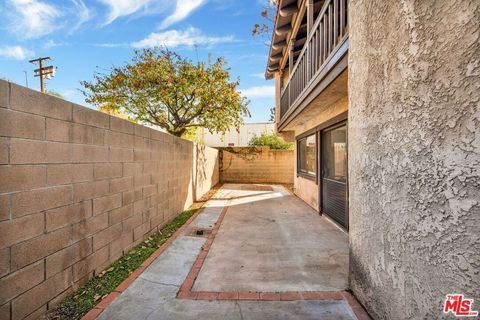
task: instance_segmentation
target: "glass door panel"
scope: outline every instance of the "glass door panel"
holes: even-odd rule
[[[348,230],[348,212],[347,189],[348,166],[347,149],[347,124],[342,125],[322,131],[322,211],[340,224]]]

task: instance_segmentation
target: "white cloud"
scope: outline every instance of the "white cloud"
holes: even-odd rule
[[[274,97],[275,95],[275,86],[255,86],[240,90],[242,94],[248,98],[259,98]]]
[[[128,47],[131,46],[127,43],[96,43],[98,44],[93,44],[94,46],[108,48]]]
[[[109,7],[109,13],[108,11],[106,22],[105,20],[104,25],[107,25],[111,23],[115,20],[120,17],[127,16],[135,13],[141,10],[145,10],[148,6],[148,4],[153,0],[100,0],[101,2]]]
[[[136,48],[140,48],[160,46],[164,46],[168,48],[173,48],[181,46],[207,45],[211,45],[219,43],[230,42],[234,41],[233,36],[219,37],[211,37],[203,35],[200,30],[190,27],[183,31],[175,30],[170,30],[163,32],[154,32],[144,39],[133,43],[131,45]]]
[[[263,72],[258,73],[250,74],[251,77],[253,77],[261,79],[265,79],[265,73]]]
[[[90,20],[92,16],[92,12],[85,4],[82,0],[71,0],[73,4],[74,8],[74,12],[77,16],[77,20],[75,24],[71,30],[70,33],[75,31],[79,29],[83,24]]]
[[[8,0],[7,17],[10,21],[9,26],[10,31],[25,39],[37,38],[48,34],[60,27],[57,19],[63,15],[55,6],[36,0]]]
[[[160,26],[161,29],[165,29],[171,25],[184,19],[187,17],[195,10],[205,3],[205,0],[176,0],[176,6],[174,12],[163,21]]]
[[[77,90],[69,89],[65,89],[67,90],[63,90],[59,91],[59,94],[63,96],[63,97],[67,99],[71,99],[79,94]]]
[[[19,60],[23,60],[34,55],[34,52],[30,50],[24,48],[20,46],[4,46],[0,47],[0,56],[2,56],[11,59]]]
[[[66,45],[65,43],[61,42],[57,42],[54,40],[51,39],[43,43],[43,48],[48,50],[49,49],[56,47],[58,47]]]

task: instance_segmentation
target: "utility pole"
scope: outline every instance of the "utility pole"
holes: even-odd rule
[[[198,48],[197,44],[194,44],[195,52],[196,52],[197,64],[199,64],[198,51],[197,46]]]
[[[24,71],[25,77],[26,86],[28,89],[28,82],[27,71],[24,70],[23,73]]]
[[[34,70],[35,74],[34,76],[40,78],[40,84],[41,92],[45,94],[45,88],[44,79],[50,79],[54,77],[56,72],[56,68],[53,66],[48,66],[44,67],[43,62],[47,60],[51,60],[51,58],[49,57],[39,57],[41,58],[34,59],[29,61],[29,62],[34,64],[38,63],[39,67],[39,68]]]

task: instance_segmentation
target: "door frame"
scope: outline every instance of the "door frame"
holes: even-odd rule
[[[340,228],[345,231],[348,232],[350,224],[349,221],[349,186],[348,171],[349,173],[348,158],[349,154],[348,153],[348,119],[346,118],[338,122],[327,127],[325,127],[318,131],[317,136],[317,142],[319,145],[317,157],[318,161],[317,167],[319,168],[317,176],[318,176],[319,207],[319,211],[321,215],[325,215],[332,221]],[[348,219],[346,228],[332,218],[327,214],[323,212],[323,164],[322,162],[324,147],[322,143],[322,133],[343,126],[344,124],[346,127],[346,146],[347,154],[346,152],[347,170],[346,181],[345,185],[346,189],[346,200],[347,219]]]
[[[344,122],[347,124],[347,192],[347,202],[346,204],[348,209],[349,203],[349,190],[348,167],[348,110],[347,110],[312,128],[295,137],[295,142],[297,147],[298,140],[310,135],[315,134],[316,136],[317,147],[316,154],[317,152],[316,175],[315,182],[317,186],[318,196],[318,209],[319,215],[323,215],[323,211],[322,204],[323,206],[322,183],[322,176],[321,171],[322,161],[321,155],[322,155],[321,132],[324,130],[337,125]],[[349,231],[332,219],[328,218],[330,220],[337,226],[343,230],[347,232]],[[295,171],[295,175],[304,177],[298,174],[298,162]]]

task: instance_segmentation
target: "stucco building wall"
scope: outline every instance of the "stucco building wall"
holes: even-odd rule
[[[342,97],[328,104],[322,105],[320,107],[320,101],[325,101],[325,96],[321,94],[319,97],[317,97],[307,109],[304,115],[299,116],[289,128],[292,128],[295,136],[298,136],[330,120],[343,113],[348,111],[348,97]],[[321,184],[315,181],[303,177],[296,174],[297,168],[296,158],[295,156],[294,175],[294,193],[318,212],[320,203],[319,195],[321,191]],[[320,175],[320,169],[317,168],[317,175]],[[297,152],[297,147],[295,142],[295,155]],[[317,149],[322,146],[317,145]],[[342,93],[346,94],[346,90]]]
[[[47,95],[0,80],[0,319],[12,319],[35,318],[58,303],[80,285],[103,270],[124,253],[169,222],[217,183],[219,178],[218,150],[198,145],[185,140]]]
[[[479,109],[480,75],[480,2],[463,0],[427,1],[393,1],[358,0],[350,2],[349,95],[349,144],[351,284],[354,293],[375,319],[436,319],[442,317],[443,301],[447,293],[462,293],[476,300],[476,310],[480,296],[480,238],[480,113]]]
[[[294,193],[301,199],[313,208],[314,210],[319,211],[319,185],[315,181],[295,175],[294,182]]]

